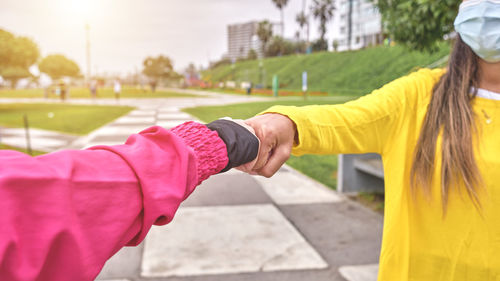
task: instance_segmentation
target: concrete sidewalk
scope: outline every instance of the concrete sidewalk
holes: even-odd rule
[[[153,227],[144,242],[138,247],[124,249],[109,261],[98,278],[104,280],[168,280],[175,281],[286,280],[329,280],[376,281],[376,269],[372,264],[377,264],[382,230],[382,217],[313,181],[290,168],[285,166],[272,179],[250,176],[236,171],[214,176],[202,184],[182,205],[172,223],[162,227]],[[341,276],[340,267],[346,278]]]
[[[173,281],[288,280],[328,280],[375,281],[382,231],[382,216],[350,200],[285,165],[273,178],[268,179],[233,171],[211,177],[200,186],[182,205],[171,224],[161,227],[153,227],[144,242],[137,247],[126,247],[109,260],[99,276],[98,280],[164,280]],[[238,97],[222,98],[214,94],[211,98],[188,99],[122,100],[120,104],[133,104],[137,109],[88,135],[73,142],[66,148],[80,148],[102,144],[112,145],[124,142],[129,135],[152,125],[159,125],[169,128],[193,118],[179,109],[189,106],[218,104],[244,101]],[[115,101],[100,101],[104,104]]]

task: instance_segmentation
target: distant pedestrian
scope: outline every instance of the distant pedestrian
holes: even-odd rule
[[[252,90],[253,86],[252,82],[249,82],[247,86],[246,93],[247,95],[251,95]]]
[[[64,81],[62,80],[60,80],[59,85],[59,90],[61,101],[65,101],[67,93],[67,87]]]
[[[388,37],[387,36],[384,40],[384,46],[389,47],[390,45],[390,38]]]
[[[96,99],[97,95],[97,82],[96,80],[92,80],[90,83],[90,87],[91,95],[93,99]]]
[[[119,80],[117,78],[114,82],[114,92],[116,101],[119,101],[120,96],[121,92],[121,84]]]
[[[154,80],[150,82],[151,89],[153,93],[154,93],[156,89],[157,84],[158,83]]]

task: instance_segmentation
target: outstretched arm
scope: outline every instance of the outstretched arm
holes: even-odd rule
[[[253,169],[254,173],[269,177],[273,175],[288,158],[292,152],[294,155],[311,154],[364,153],[373,152],[381,154],[392,147],[387,146],[391,137],[396,134],[407,116],[401,112],[414,112],[419,108],[419,104],[425,104],[426,96],[432,93],[432,88],[442,74],[443,70],[432,70],[424,69],[398,79],[371,93],[358,99],[344,104],[332,105],[314,105],[301,107],[285,106],[275,106],[268,109],[261,115],[249,119],[244,122],[253,127],[262,143],[257,162]]]
[[[196,186],[211,175],[219,172],[228,165],[227,147],[216,131],[210,130],[205,125],[189,122],[169,130],[158,127],[152,127],[130,137],[124,145],[95,147],[85,150],[68,150],[35,157],[12,151],[0,150],[0,280],[94,280],[106,261],[124,245],[139,245],[153,224],[163,225],[171,221],[180,203],[193,191]]]

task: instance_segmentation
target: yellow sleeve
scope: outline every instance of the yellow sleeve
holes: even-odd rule
[[[442,69],[435,70],[423,69],[419,71],[398,79],[371,93],[356,100],[338,105],[316,105],[300,107],[288,106],[274,106],[260,114],[271,113],[278,113],[289,117],[297,125],[298,141],[292,149],[292,155],[313,154],[367,153],[371,152],[383,154],[384,149],[390,142],[390,138],[397,130],[398,121],[415,108],[422,98],[432,92],[432,87],[443,73]]]

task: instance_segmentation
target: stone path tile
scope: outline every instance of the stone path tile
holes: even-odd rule
[[[195,206],[242,205],[265,204],[271,204],[274,202],[253,178],[252,176],[242,173],[243,172],[231,173],[227,172],[227,173],[216,175],[211,177],[196,188],[196,190],[187,200],[182,203],[182,207]]]
[[[278,206],[280,210],[299,231],[305,238],[321,255],[329,265],[332,268],[336,270],[341,266],[350,265],[362,265],[378,263],[382,234],[382,216],[356,203],[348,200],[336,203],[284,205]]]
[[[30,144],[31,142],[31,148],[34,150],[49,152],[57,150],[62,147],[68,144],[68,141],[60,140],[55,138],[39,137],[31,137]],[[12,147],[26,148],[27,146],[26,138],[23,135],[18,137],[2,137],[1,142],[7,145],[14,146]]]
[[[172,113],[159,113],[157,116],[158,119],[167,120],[191,120],[193,117],[190,115],[186,113],[182,112],[176,112]]]
[[[57,132],[38,129],[34,129],[30,128],[29,131],[31,147],[34,150],[49,152],[55,151],[67,146],[78,138],[78,136],[59,133]],[[23,148],[27,148],[27,144],[26,139],[25,130],[21,128],[0,128],[0,141],[5,144],[15,147]]]
[[[324,281],[347,281],[336,271],[325,269],[315,269],[313,270],[294,270],[270,271],[262,272],[264,271],[246,273],[226,274],[214,274],[199,276],[175,277],[140,278],[133,280],[142,281]]]
[[[124,126],[120,126],[115,124],[111,124],[111,125],[106,126],[99,129],[93,132],[97,135],[105,136],[124,135],[131,135],[129,134],[137,133],[147,128],[142,125],[135,125],[135,124]]]
[[[372,265],[350,266],[344,266],[339,268],[340,273],[346,280],[351,281],[377,281],[378,269],[378,264],[374,264]]]
[[[142,105],[137,109],[132,111],[128,114],[117,119],[111,123],[93,132],[87,137],[74,146],[87,147],[101,145],[112,145],[124,143],[128,137],[132,134],[138,133],[143,130],[151,126],[156,125],[164,127],[168,129],[186,121],[191,116],[179,111],[178,107],[162,106],[162,102],[157,104],[146,106]],[[157,122],[160,110],[168,110],[164,117],[171,117],[180,116],[175,120],[171,120],[159,121]]]
[[[198,276],[176,277],[138,278],[134,280],[141,281],[347,281],[336,271],[325,269],[317,269],[313,270],[299,270],[260,272],[230,274],[218,274]]]
[[[114,145],[123,144],[123,142],[115,141],[91,141],[93,142],[89,142],[83,147],[81,148],[85,149],[96,146],[102,146],[100,145],[109,146]]]
[[[114,123],[119,124],[140,124],[151,123],[151,124],[155,123],[156,120],[155,117],[149,117],[129,116],[123,116],[125,117],[121,117],[114,121]]]
[[[180,112],[180,108],[178,107],[161,107],[163,108],[159,108],[158,111],[160,114],[165,113],[171,113]]]
[[[127,115],[130,116],[135,116],[139,117],[148,116],[152,116],[156,115],[156,111],[154,110],[133,110]]]
[[[175,220],[166,227],[154,227],[149,233],[146,239],[142,267],[142,276],[146,277],[165,276],[184,276],[229,273],[309,269],[320,269],[328,266],[325,262],[279,211],[272,205],[246,205],[241,206],[193,207],[182,208],[177,212]]]
[[[131,127],[140,128],[146,128],[154,125],[154,123],[148,122],[139,122],[140,121],[131,123],[119,122],[121,123],[115,122],[111,123],[105,126],[100,128],[101,129],[107,129],[108,126],[114,127],[133,128]],[[95,131],[90,134],[96,133],[98,131]]]
[[[66,138],[73,139],[75,136],[52,131],[38,129],[30,128],[29,130],[30,136],[35,137],[51,137]],[[23,128],[0,128],[0,131],[1,135],[24,135],[25,133],[25,129]]]
[[[92,139],[92,142],[95,143],[103,143],[101,142],[108,143],[121,144],[125,143],[132,133],[128,133],[130,134],[126,134],[106,135],[99,135]]]
[[[169,129],[181,124],[187,121],[188,120],[170,120],[166,121],[157,121],[156,124],[158,126],[165,127],[163,128]]]
[[[103,280],[127,278],[136,278],[140,277],[140,270],[142,254],[144,246],[144,243],[142,243],[135,247],[124,247],[116,254],[110,259],[106,263],[106,265],[96,279],[97,280]]]
[[[276,203],[281,205],[286,204],[303,204],[322,203],[329,202],[333,203],[342,201],[344,198],[321,184],[312,180],[306,176],[299,173],[288,166],[283,166],[272,178],[267,178],[259,176],[254,176],[255,180],[261,184],[263,188]]]

